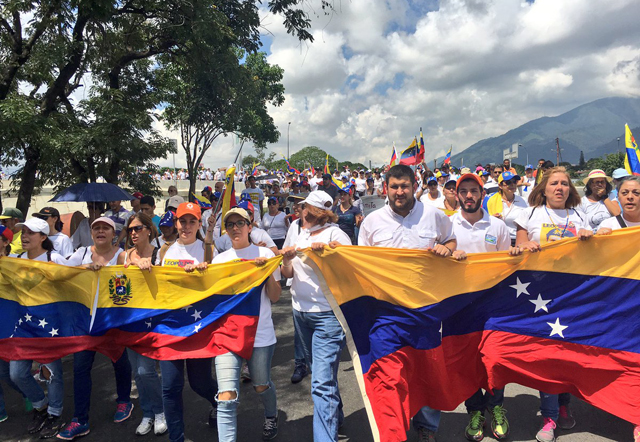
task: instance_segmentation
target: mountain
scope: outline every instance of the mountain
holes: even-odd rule
[[[620,148],[624,149],[624,125],[628,122],[632,128],[640,122],[640,98],[611,97],[597,100],[580,106],[556,117],[544,117],[528,122],[497,137],[481,140],[463,151],[452,156],[452,163],[459,166],[463,157],[465,165],[470,165],[502,162],[503,150],[517,143],[523,145],[519,150],[519,157],[512,162],[524,165],[528,154],[529,163],[535,163],[541,158],[556,160],[556,146],[555,139],[559,138],[562,160],[574,163],[579,162],[580,150],[584,152],[585,160],[615,152],[617,148],[617,137],[620,137]]]

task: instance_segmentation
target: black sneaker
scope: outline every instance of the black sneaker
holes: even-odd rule
[[[277,436],[278,432],[278,416],[270,418],[266,417],[263,426],[263,440],[268,441],[273,439]]]
[[[296,365],[293,374],[291,378],[291,383],[296,384],[302,381],[304,377],[306,377],[308,374],[307,370],[306,365]]]
[[[44,426],[48,416],[47,407],[41,410],[33,410],[33,416],[32,423],[28,426],[27,430],[29,434],[34,434],[40,432]]]
[[[217,429],[217,407],[212,407],[209,414],[208,423],[211,428]]]
[[[46,439],[55,437],[64,426],[65,424],[60,416],[55,416],[49,414],[40,433],[40,439]]]

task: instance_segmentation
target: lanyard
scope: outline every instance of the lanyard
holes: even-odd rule
[[[566,211],[567,217],[565,225],[560,237],[563,238],[569,224],[569,213],[567,209],[565,209]],[[559,227],[558,227],[549,213],[547,209],[547,207],[545,204],[545,210],[551,221],[556,230],[559,230]]]

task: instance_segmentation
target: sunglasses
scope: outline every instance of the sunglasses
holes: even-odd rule
[[[278,203],[275,201],[270,201],[269,200],[268,205],[275,205]]]
[[[503,181],[502,183],[507,186],[514,185],[518,184],[515,182],[517,181],[511,180],[505,180],[507,181]]]
[[[450,185],[452,186],[444,186],[445,190],[453,191],[457,190],[456,189],[455,185]]]
[[[141,226],[143,225],[139,226],[129,227],[127,230],[129,234],[130,234],[135,231],[135,232],[139,232],[143,230],[146,226]]]
[[[499,171],[494,171],[493,174],[495,175],[499,175],[503,172]]]
[[[241,228],[250,224],[245,220],[239,220],[235,222],[230,221],[225,223],[225,226],[226,230],[231,230],[235,227]]]

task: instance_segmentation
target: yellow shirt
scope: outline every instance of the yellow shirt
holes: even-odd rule
[[[22,248],[21,235],[21,231],[16,232],[18,233],[14,233],[14,237],[12,242],[11,245],[11,253],[14,254],[19,254],[24,252],[24,249]]]

